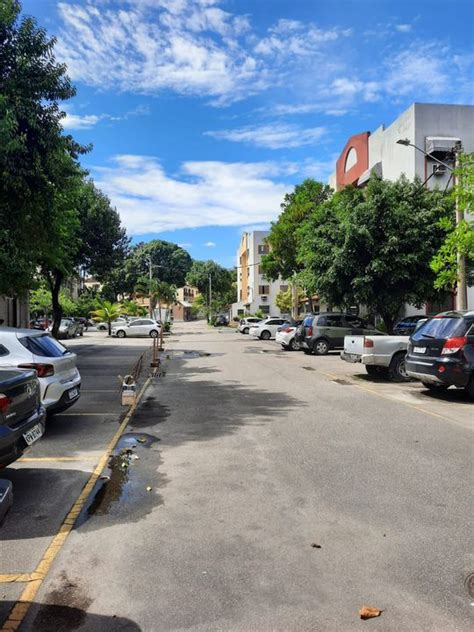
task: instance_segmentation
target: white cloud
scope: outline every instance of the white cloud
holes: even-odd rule
[[[178,176],[169,176],[156,158],[150,156],[120,155],[114,158],[113,165],[107,168],[99,167],[93,170],[97,185],[109,196],[121,215],[122,220],[130,235],[215,225],[230,226],[252,225],[271,221],[277,217],[285,193],[291,188],[280,177],[298,171],[298,165],[291,163],[281,165],[273,162],[247,163],[227,163],[214,161],[184,162]]]
[[[395,26],[396,30],[402,33],[407,33],[411,31],[413,27],[412,26],[411,24],[398,24],[396,25]]]
[[[211,247],[209,248],[216,247],[217,244],[215,242],[209,241],[204,244],[205,247]]]
[[[122,115],[116,116],[104,113],[100,114],[80,115],[72,112],[70,106],[63,106],[63,110],[65,113],[65,117],[61,121],[62,129],[71,130],[89,129],[93,127],[102,120],[117,121],[126,120],[132,116],[150,115],[150,110],[148,106],[140,105]]]
[[[234,129],[222,130],[206,132],[205,134],[214,138],[222,140],[227,140],[235,142],[241,142],[271,149],[292,148],[308,145],[313,145],[320,141],[326,133],[326,129],[322,127],[303,128],[295,125],[283,124],[270,124],[272,125],[254,126],[250,126]]]
[[[388,72],[384,82],[386,91],[393,95],[409,95],[417,93],[432,96],[441,95],[445,97],[453,83],[452,59],[447,48],[443,51],[438,44],[415,44],[395,55],[387,61]]]
[[[178,246],[184,249],[188,249],[192,247],[194,245],[191,243],[178,243]]]

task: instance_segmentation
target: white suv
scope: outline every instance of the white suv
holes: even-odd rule
[[[240,320],[239,325],[237,329],[240,333],[244,334],[248,334],[249,332],[250,327],[253,326],[262,321],[262,319],[257,317],[245,317]]]
[[[289,320],[285,318],[277,317],[279,318],[271,317],[263,321],[250,328],[249,333],[250,335],[258,338],[264,340],[268,340],[274,338],[279,328],[283,325],[289,324]]]
[[[52,337],[47,333],[39,330],[25,329],[19,329],[8,327],[0,327],[0,367],[32,369],[36,370],[39,381],[42,402],[48,413],[60,412],[74,404],[80,397],[81,376],[76,366],[77,356]]]

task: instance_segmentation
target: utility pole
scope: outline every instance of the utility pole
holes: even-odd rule
[[[458,310],[467,310],[467,284],[466,257],[458,248],[457,255],[457,261],[458,277],[456,301],[456,306]],[[460,193],[459,189],[462,182],[462,175],[461,173],[459,155],[462,151],[462,146],[459,141],[454,150],[454,185],[456,188],[455,205],[456,219],[456,226],[459,226],[464,220],[464,210],[460,201]]]
[[[149,314],[150,318],[153,318],[152,307],[151,292],[152,272],[152,264],[151,257],[148,258],[149,272]],[[161,313],[160,316],[161,318]]]
[[[298,309],[299,305],[298,300],[298,289],[296,281],[296,272],[294,272],[293,277],[293,281],[291,286],[292,290],[292,316],[294,320],[297,320],[298,316]]]

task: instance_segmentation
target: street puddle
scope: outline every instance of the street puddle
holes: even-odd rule
[[[122,436],[109,460],[107,468],[97,482],[76,523],[76,528],[82,525],[93,516],[111,516],[136,520],[151,512],[154,507],[163,504],[162,496],[156,493],[156,487],[161,487],[167,482],[160,474],[158,484],[156,470],[161,461],[157,451],[148,449],[160,439],[147,433],[129,433]],[[150,459],[152,463],[150,468]]]
[[[180,353],[187,358],[196,358],[209,357],[211,354],[207,352],[198,351],[192,350],[184,350],[176,353]]]

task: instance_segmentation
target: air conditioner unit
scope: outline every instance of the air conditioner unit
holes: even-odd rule
[[[433,172],[432,172],[434,176],[441,176],[445,174],[447,170],[447,167],[444,165],[438,164],[434,164],[433,167]]]
[[[268,296],[263,295],[263,296],[260,297],[263,302],[266,302],[268,300]]]

